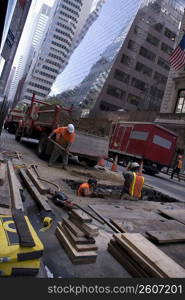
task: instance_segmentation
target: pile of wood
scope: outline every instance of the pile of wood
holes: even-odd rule
[[[88,215],[81,211],[77,209],[73,209],[69,214],[69,219],[63,219],[63,221],[58,223],[56,230],[56,235],[63,247],[66,251],[72,263],[80,264],[87,263],[93,263],[96,261],[97,255],[96,251],[97,247],[94,237],[98,235],[98,228],[91,224],[92,220]]]
[[[122,234],[113,234],[114,239],[111,240],[108,245],[108,250],[127,270],[133,277],[139,277],[168,278],[185,278],[185,269],[179,265],[172,259],[163,252],[156,246],[139,233],[124,233]]]

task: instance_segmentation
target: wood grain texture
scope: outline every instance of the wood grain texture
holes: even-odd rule
[[[185,232],[177,231],[147,231],[147,233],[153,240],[159,244],[175,243],[180,242],[184,242],[185,240]]]

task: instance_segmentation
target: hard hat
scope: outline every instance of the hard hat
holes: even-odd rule
[[[91,178],[88,180],[88,184],[92,185],[96,185],[97,184],[97,180],[95,178]]]
[[[67,129],[68,127],[68,132],[70,133],[74,133],[75,129],[73,124],[68,124]]]
[[[182,155],[178,155],[178,158],[181,159],[182,159]]]
[[[132,162],[134,163],[131,163],[130,168],[131,166],[131,170],[133,168],[137,168],[141,166],[136,162]]]

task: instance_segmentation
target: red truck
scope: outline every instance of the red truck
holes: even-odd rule
[[[27,108],[24,118],[20,121],[14,138],[19,142],[23,137],[38,140],[37,154],[41,157],[45,157],[50,155],[54,144],[47,139],[52,130],[60,126],[65,126],[69,123],[73,123],[75,125],[76,137],[75,141],[70,148],[70,153],[78,157],[79,161],[84,162],[90,166],[96,165],[99,159],[108,157],[110,124],[104,124],[104,128],[102,125],[103,124],[102,120],[96,120],[96,125],[94,119],[86,119],[80,118],[81,114],[81,111],[76,111],[70,108],[66,108],[60,105],[52,105],[42,101],[36,100],[34,96],[31,103]]]
[[[12,111],[11,109],[7,116],[5,120],[4,127],[4,128],[8,130],[8,132],[13,133],[15,133],[19,124],[19,121],[23,119],[24,115],[24,114],[22,110],[14,109]]]
[[[159,173],[162,167],[169,167],[172,162],[176,148],[177,140],[177,135],[171,131],[163,127],[156,124],[151,123],[147,123],[125,122],[120,121],[116,123],[113,123],[112,132],[110,139],[109,152],[109,156],[113,157],[118,154],[118,162],[123,161],[124,166],[130,161],[139,161],[143,160],[144,164],[144,168],[145,172],[153,175]]]

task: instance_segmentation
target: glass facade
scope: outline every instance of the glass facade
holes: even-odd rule
[[[91,27],[71,57],[68,65],[65,69],[57,78],[52,88],[52,92],[50,95],[54,94],[65,101],[69,104],[79,105],[83,108],[88,108],[96,111],[101,110],[134,109],[142,109],[159,110],[164,92],[169,69],[168,57],[174,47],[185,5],[185,0],[178,1],[170,0],[130,0],[126,1],[118,0],[107,0],[103,6],[98,18]]]

